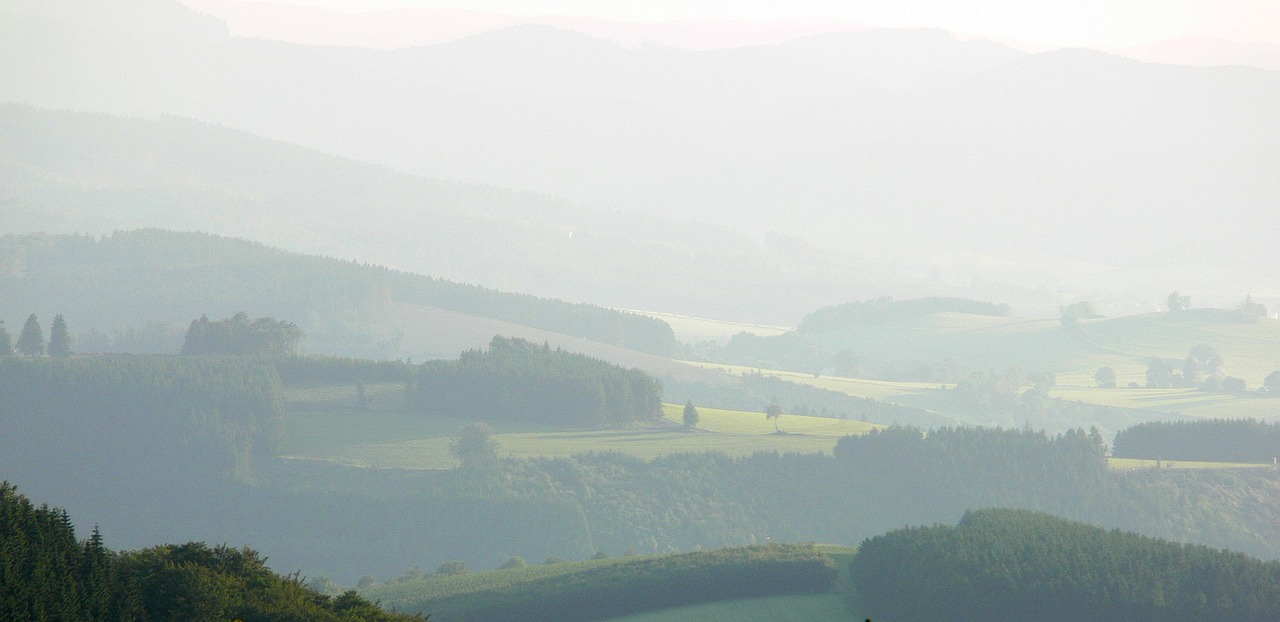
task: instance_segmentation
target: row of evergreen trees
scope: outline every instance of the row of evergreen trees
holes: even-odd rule
[[[62,314],[56,314],[50,328],[50,335],[47,348],[43,330],[36,314],[32,313],[25,321],[18,340],[14,343],[2,320],[0,320],[0,356],[9,356],[15,353],[25,356],[37,357],[47,355],[55,357],[65,357],[71,354],[71,343],[66,322]]]
[[[1280,423],[1269,423],[1251,419],[1221,419],[1194,421],[1152,422],[1139,424],[1122,430],[1116,434],[1113,453],[1117,457],[1196,461],[1253,463],[1272,463],[1280,454]]]
[[[623,426],[639,421],[656,421],[661,415],[662,383],[638,370],[629,370],[603,361],[515,338],[498,337],[493,338],[487,351],[467,351],[458,360],[426,362],[420,369],[415,396],[416,407],[425,413],[487,421],[516,420],[566,426]]]
[[[306,620],[324,622],[390,622],[420,619],[386,612],[350,591],[335,598],[307,589],[298,576],[280,576],[270,570],[257,552],[249,548],[211,547],[199,542],[159,546],[119,554],[105,547],[97,528],[86,541],[78,541],[66,511],[34,505],[6,480],[0,487],[0,620],[39,622],[113,621],[118,622],[179,622],[232,620],[255,621]]]
[[[956,619],[1041,621],[1078,620],[1133,622],[1178,620],[1214,622],[1271,622],[1280,614],[1280,562],[1265,562],[1240,554],[1155,539],[1094,527],[1032,512],[1005,510],[968,511],[958,525],[901,529],[863,542],[851,565],[851,573],[861,599],[875,617],[910,622]]]

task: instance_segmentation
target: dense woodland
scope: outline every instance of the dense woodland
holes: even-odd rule
[[[920,622],[950,619],[1044,621],[1075,620],[1130,622],[1180,620],[1214,622],[1261,622],[1275,620],[1280,608],[1280,562],[1264,562],[1241,554],[1170,542],[1076,523],[1038,513],[1004,510],[967,512],[956,527],[940,526],[902,529],[864,541],[850,568],[859,594],[875,618]]]
[[[618,426],[658,419],[661,415],[662,384],[638,370],[629,370],[598,360],[518,339],[495,337],[486,351],[468,351],[454,361],[430,361],[422,365],[415,393],[416,408],[427,414],[478,420],[519,420],[559,426]]]
[[[148,485],[209,482],[212,478],[233,477],[252,480],[258,467],[273,457],[283,403],[278,375],[269,362],[243,358],[167,357],[85,357],[77,358],[0,358],[0,471],[20,483],[34,477],[68,486],[110,472],[114,480],[142,490]]]
[[[254,550],[194,543],[156,546],[141,550],[117,553],[105,547],[102,535],[95,529],[89,540],[79,541],[66,511],[34,505],[7,482],[0,482],[0,607],[0,619],[39,622],[117,621],[122,622],[181,622],[235,620],[250,622],[305,620],[323,622],[374,622],[419,619],[388,613],[350,591],[334,598],[306,588],[298,575],[280,576],[266,567],[265,559]]]
[[[422,305],[588,339],[660,355],[672,354],[678,347],[670,327],[660,320],[590,305],[510,293],[352,262],[285,252],[251,242],[203,234],[140,229],[104,237],[57,235],[0,235],[0,290],[7,294],[0,302],[0,317],[24,317],[32,310],[7,306],[37,299],[49,308],[62,310],[69,318],[93,318],[93,324],[80,325],[79,331],[95,330],[110,335],[128,326],[137,331],[157,323],[184,324],[203,314],[220,318],[247,310],[257,315],[294,319],[306,333],[310,351],[385,357],[392,344],[378,344],[380,336],[369,332],[368,308],[394,303]]]
[[[1113,454],[1118,457],[1194,461],[1257,463],[1272,463],[1280,454],[1280,423],[1269,423],[1252,419],[1216,420],[1208,421],[1183,421],[1142,423],[1116,433]]]

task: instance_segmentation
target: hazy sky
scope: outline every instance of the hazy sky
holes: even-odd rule
[[[731,0],[281,0],[285,2],[354,10],[411,6],[468,9],[519,14],[549,14],[591,16],[630,21],[650,21],[720,17],[751,19],[823,17],[846,19],[877,26],[940,27],[957,32],[1049,45],[1130,45],[1183,36],[1201,36],[1235,40],[1280,43],[1280,0],[793,0],[785,2],[748,2]]]

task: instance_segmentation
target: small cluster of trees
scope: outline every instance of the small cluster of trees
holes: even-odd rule
[[[14,343],[2,320],[0,320],[0,356],[9,356],[15,353],[23,356],[36,357],[47,355],[54,357],[65,357],[71,355],[70,340],[66,322],[62,314],[56,314],[50,328],[50,336],[46,347],[44,332],[36,314],[32,313],[25,321],[18,340]]]
[[[1230,393],[1244,393],[1247,389],[1247,385],[1243,378],[1228,376],[1223,372],[1223,361],[1214,348],[1206,344],[1198,344],[1189,350],[1188,355],[1183,361],[1180,372],[1176,371],[1172,363],[1163,359],[1154,358],[1149,361],[1146,373],[1146,387],[1151,388],[1163,388],[1176,387],[1197,388],[1208,391],[1222,391]],[[1100,386],[1104,386],[1100,375],[1104,373],[1101,368],[1094,378],[1099,380]]]
[[[295,355],[304,333],[293,323],[264,316],[251,321],[245,312],[239,312],[231,317],[212,322],[206,315],[193,320],[187,332],[181,352],[185,355],[245,355],[288,356]]]
[[[1060,308],[1061,315],[1060,322],[1063,327],[1069,329],[1075,329],[1081,319],[1092,319],[1101,317],[1092,303],[1087,301],[1080,301],[1072,304],[1065,305]]]
[[[637,422],[657,420],[661,415],[662,383],[638,370],[623,368],[603,361],[515,338],[494,337],[488,351],[468,351],[453,361],[430,361],[421,366],[414,398],[415,407],[425,413],[467,418],[479,421],[510,420],[536,421],[552,425],[622,426]]]
[[[1251,296],[1247,294],[1244,299],[1234,310],[1241,318],[1247,321],[1255,321],[1268,315],[1266,306],[1253,300]],[[1166,300],[1166,306],[1169,312],[1180,312],[1189,310],[1191,300],[1190,296],[1181,295],[1177,290],[1169,294]]]

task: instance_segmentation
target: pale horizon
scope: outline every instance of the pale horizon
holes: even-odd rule
[[[965,35],[1012,41],[1046,47],[1079,47],[1135,46],[1186,38],[1206,38],[1242,43],[1280,44],[1280,3],[1251,0],[1212,2],[1206,0],[1099,2],[1072,3],[1060,2],[1023,3],[1006,0],[988,0],[962,5],[931,0],[907,2],[868,2],[853,4],[825,0],[804,0],[787,4],[763,3],[732,3],[719,0],[674,3],[590,2],[583,0],[543,0],[516,2],[509,0],[290,0],[276,3],[358,12],[402,8],[420,8],[466,10],[516,16],[554,15],[640,23],[713,19],[756,21],[811,19],[842,20],[875,27],[916,28],[938,28]]]

